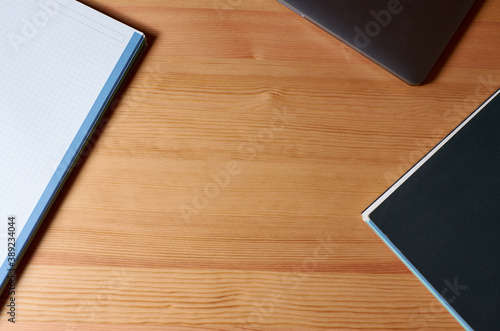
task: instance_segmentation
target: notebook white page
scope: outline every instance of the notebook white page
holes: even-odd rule
[[[135,30],[73,0],[1,0],[0,6],[0,265],[7,256],[8,216],[15,216],[17,224],[16,235],[19,235],[68,149],[131,38]]]

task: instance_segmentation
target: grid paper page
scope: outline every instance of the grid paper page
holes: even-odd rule
[[[1,0],[0,6],[0,132],[0,261],[4,261],[7,255],[7,220],[9,216],[17,216],[16,236],[19,235],[78,131],[123,52],[134,30],[90,9],[73,0]]]

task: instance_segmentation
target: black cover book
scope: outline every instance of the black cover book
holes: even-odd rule
[[[500,279],[500,222],[498,215],[500,204],[500,89],[423,158],[368,208],[362,214],[365,221],[450,312],[466,330],[500,330],[500,320],[497,315],[500,310],[500,290],[496,282]]]

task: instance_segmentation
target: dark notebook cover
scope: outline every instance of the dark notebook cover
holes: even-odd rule
[[[500,330],[500,319],[497,315],[500,310],[500,290],[496,284],[500,276],[500,221],[496,216],[500,208],[500,89],[440,143],[363,213],[363,218],[381,238],[467,330]]]

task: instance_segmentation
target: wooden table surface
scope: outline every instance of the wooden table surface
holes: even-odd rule
[[[500,0],[479,0],[424,86],[408,86],[274,0],[84,0],[89,5],[147,33],[151,45],[132,79],[106,118],[24,258],[17,280],[17,324],[7,323],[5,292],[2,296],[0,329],[39,330],[410,330],[461,330],[460,326],[362,220],[360,213],[400,176],[500,86]]]

